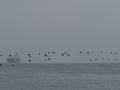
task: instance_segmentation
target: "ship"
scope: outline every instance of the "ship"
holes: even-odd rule
[[[19,57],[18,53],[14,53],[16,54],[8,58],[7,59],[7,63],[14,64],[19,64],[20,62],[20,55]]]

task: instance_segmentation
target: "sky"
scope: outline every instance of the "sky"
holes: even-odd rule
[[[119,39],[120,37],[119,32],[120,34],[120,24],[119,26],[120,20],[120,0],[0,0],[0,45],[1,51],[21,51],[29,49],[37,50],[46,48],[51,49],[66,49],[77,50],[82,48],[85,49],[119,49],[120,45]]]

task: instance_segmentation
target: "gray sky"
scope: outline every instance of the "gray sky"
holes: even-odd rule
[[[10,50],[22,50],[32,48],[32,49],[49,48],[58,49],[56,48],[63,49],[72,49],[76,50],[81,48],[90,49],[104,49],[106,48],[115,49],[120,47],[120,41],[119,43],[120,35],[120,4],[120,0],[0,0],[0,45],[1,49]]]

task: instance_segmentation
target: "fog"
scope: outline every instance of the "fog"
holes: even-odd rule
[[[4,51],[20,51],[30,49],[34,49],[32,50],[38,49],[38,50],[42,48],[59,49],[70,49],[77,50],[82,48],[89,49],[119,49],[120,43],[119,41],[120,35],[119,36],[120,30],[120,24],[119,26],[120,20],[120,1],[118,0],[66,0],[0,0],[0,48]]]

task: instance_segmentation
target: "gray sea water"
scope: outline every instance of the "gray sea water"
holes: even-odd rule
[[[120,90],[120,64],[81,64],[77,64],[73,63],[75,64],[19,64],[12,67],[10,64],[2,64],[4,65],[0,67],[0,90]]]

